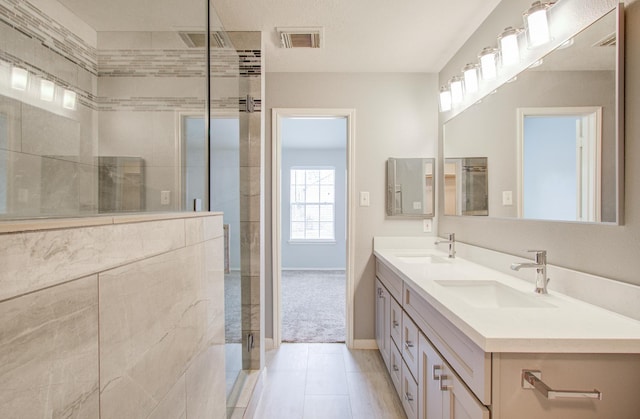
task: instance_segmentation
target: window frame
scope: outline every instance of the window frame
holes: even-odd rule
[[[293,244],[332,244],[336,243],[336,177],[337,172],[336,167],[332,166],[314,165],[296,165],[289,168],[289,232],[288,243]],[[292,238],[293,228],[293,205],[304,205],[306,207],[310,205],[331,205],[332,209],[332,221],[331,219],[332,238]],[[333,202],[320,201],[321,195],[319,191],[318,202],[308,203],[305,198],[305,202],[294,202],[292,199],[294,184],[292,183],[293,179],[292,173],[297,170],[301,170],[305,171],[305,180],[307,171],[314,171],[331,170],[333,173]],[[305,227],[304,231],[307,232],[306,226],[308,222],[305,218],[304,223]],[[327,222],[319,218],[317,223]],[[307,186],[306,181],[304,186]]]

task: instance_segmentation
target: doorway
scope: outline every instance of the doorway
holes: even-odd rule
[[[354,124],[355,115],[353,110],[305,110],[273,109],[273,118],[273,310],[274,347],[283,342],[347,342],[348,347],[352,344],[351,325],[353,314],[353,290],[350,258],[352,251],[351,193],[352,189]]]
[[[518,208],[519,216],[523,218],[597,222],[601,221],[601,136],[602,112],[600,107],[571,107],[569,108],[526,108],[518,109],[519,138],[518,143]]]

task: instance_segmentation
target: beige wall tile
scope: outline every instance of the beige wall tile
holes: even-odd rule
[[[184,220],[170,220],[165,221],[63,230],[57,230],[0,235],[0,264],[3,268],[0,272],[0,299],[8,298],[115,267],[137,259],[151,256],[184,246]]]
[[[226,411],[225,369],[219,367],[224,361],[225,354],[224,349],[224,344],[217,345],[213,345],[204,351],[196,358],[187,371],[186,377],[187,410],[189,419],[205,418],[216,419],[225,419]]]
[[[92,276],[0,303],[0,418],[98,418],[98,315],[97,276]]]
[[[191,380],[207,382],[224,394],[224,368],[212,368],[219,371],[214,377],[197,375],[197,364],[208,362],[212,365],[222,365],[224,361],[223,349],[211,349],[210,343],[224,344],[224,279],[219,261],[221,238],[191,246],[122,267],[100,274],[100,344],[101,364],[102,418],[145,417],[154,409],[181,376],[191,368],[196,368],[187,374],[187,388]],[[187,392],[187,403],[193,403],[206,410],[211,408],[202,402],[197,394]]]
[[[186,387],[185,380],[185,375],[182,375],[169,392],[160,402],[147,419],[187,419]]]

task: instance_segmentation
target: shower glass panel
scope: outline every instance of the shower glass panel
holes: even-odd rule
[[[0,220],[45,217],[71,217],[123,212],[157,212],[193,210],[193,202],[182,199],[187,192],[201,201],[203,210],[208,209],[208,185],[206,153],[191,161],[200,171],[199,179],[183,166],[181,139],[183,115],[197,115],[205,119],[207,94],[206,0],[163,0],[162,7],[148,7],[148,2],[108,2],[97,0],[1,0],[0,15],[0,173]],[[206,146],[207,140],[202,131],[199,142]],[[218,33],[211,39],[222,39]]]

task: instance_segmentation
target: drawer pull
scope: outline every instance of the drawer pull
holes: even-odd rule
[[[414,398],[413,397],[410,393],[406,392],[405,395],[405,400],[407,400],[409,402],[413,402]]]
[[[405,341],[405,348],[408,349],[413,348],[414,346],[413,342],[411,341]]]
[[[595,389],[592,391],[566,390],[553,390],[540,379],[541,375],[541,371],[527,370],[522,370],[522,387],[525,389],[535,389],[547,398],[549,399],[570,398],[584,398],[602,400],[602,393]]]
[[[393,323],[393,328],[397,328],[399,326],[399,322],[396,320],[394,320]]]
[[[441,371],[442,367],[443,366],[437,365],[433,365],[432,372],[432,377],[434,381],[438,381],[440,378],[439,372]]]
[[[440,390],[444,392],[445,391],[447,391],[451,388],[443,383],[443,382],[448,379],[448,376],[446,375],[441,375],[439,376],[440,386]]]
[[[398,366],[394,364],[392,368],[393,368],[393,371],[398,372],[396,371],[400,371],[399,370]]]

